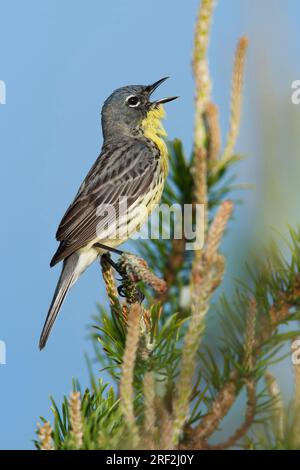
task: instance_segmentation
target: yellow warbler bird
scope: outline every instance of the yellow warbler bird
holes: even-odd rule
[[[170,97],[151,102],[150,98],[155,89],[169,77],[165,77],[148,86],[135,85],[123,87],[114,91],[104,104],[102,110],[102,126],[104,142],[100,155],[83,181],[74,200],[66,212],[57,230],[56,237],[60,244],[50,264],[51,267],[63,260],[62,270],[41,335],[39,345],[40,349],[44,348],[57,316],[67,293],[87,267],[101,255],[125,241],[143,224],[161,197],[168,170],[168,159],[167,148],[163,138],[166,134],[161,122],[164,116],[163,104],[178,98]]]

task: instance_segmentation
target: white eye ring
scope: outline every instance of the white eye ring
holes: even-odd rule
[[[140,101],[136,95],[131,95],[127,97],[126,102],[129,106],[130,107],[136,107],[140,105]],[[133,98],[137,100],[136,103],[133,101],[136,101],[131,99]],[[133,102],[131,103],[130,104],[130,99]]]

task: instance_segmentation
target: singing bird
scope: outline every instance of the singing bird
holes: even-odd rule
[[[60,244],[50,263],[51,267],[63,260],[62,269],[40,338],[39,347],[44,348],[57,316],[68,291],[92,262],[111,248],[115,248],[131,236],[145,221],[161,197],[168,170],[168,153],[164,138],[166,134],[161,122],[164,117],[163,104],[178,98],[170,97],[150,102],[151,94],[169,77],[165,77],[148,86],[136,85],[123,87],[114,91],[104,103],[102,110],[103,145],[100,155],[94,164],[81,185],[74,200],[67,210],[59,225],[56,236]]]

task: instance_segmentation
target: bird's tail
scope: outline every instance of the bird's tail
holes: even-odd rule
[[[79,277],[76,269],[78,265],[79,260],[79,256],[76,252],[64,260],[62,271],[54,294],[40,338],[39,345],[40,350],[44,348],[45,346],[53,326],[64,300],[69,290]]]

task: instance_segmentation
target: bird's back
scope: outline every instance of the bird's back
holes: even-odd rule
[[[51,266],[95,240],[102,240],[108,236],[100,233],[104,231],[104,224],[110,222],[112,229],[117,229],[118,222],[108,221],[103,215],[108,207],[114,208],[116,219],[120,216],[118,207],[120,200],[126,198],[127,207],[137,209],[138,205],[145,204],[149,213],[160,198],[167,170],[162,165],[162,160],[165,156],[166,147],[159,148],[157,143],[142,134],[132,137],[127,136],[122,139],[105,141],[100,155],[94,164],[81,185],[73,202],[69,207],[59,225],[56,236],[61,243],[51,262]],[[138,226],[149,215],[144,213],[140,221],[136,220]],[[127,230],[130,236],[134,230]],[[163,148],[163,155],[160,149]]]

